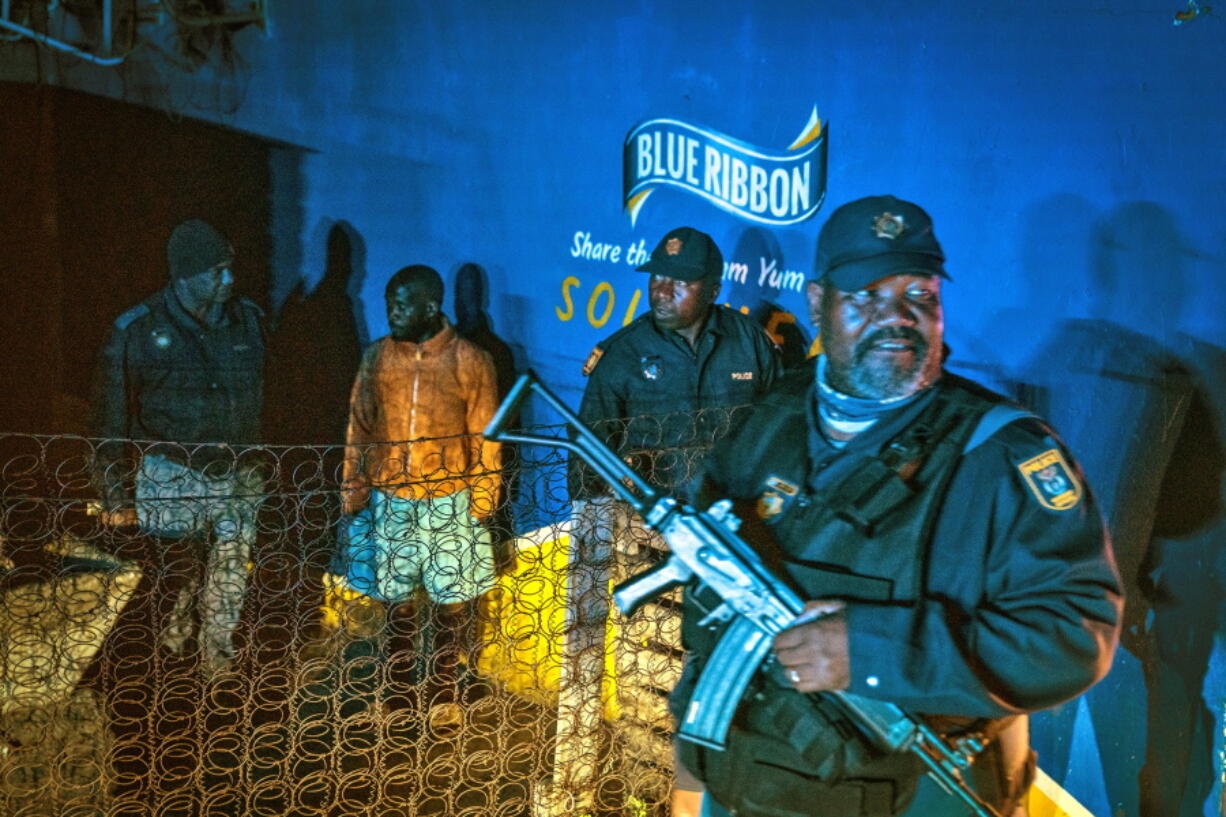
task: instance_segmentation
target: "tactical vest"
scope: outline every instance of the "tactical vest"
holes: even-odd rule
[[[777,573],[788,577],[804,599],[838,598],[853,602],[905,604],[917,602],[924,593],[927,552],[939,508],[968,439],[992,404],[967,381],[947,375],[912,421],[874,450],[843,451],[815,463],[800,441],[810,438],[812,420],[805,413],[812,398],[812,378],[790,383],[759,406],[750,420],[755,432],[732,460],[743,465],[728,486],[745,525],[741,531],[760,546],[776,548],[762,555]],[[923,767],[911,754],[885,754],[868,745],[838,711],[761,671],[740,705],[724,751],[713,751],[680,739],[678,748],[682,761],[700,777],[717,800],[744,817],[884,817],[901,812],[910,801]],[[699,628],[696,623],[720,602],[707,590],[686,590],[683,638],[688,654],[686,670],[670,701],[674,716],[685,711],[694,683],[724,628]],[[770,530],[765,536],[752,534],[759,524]]]

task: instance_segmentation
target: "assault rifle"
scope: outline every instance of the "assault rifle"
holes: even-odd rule
[[[725,749],[727,732],[737,707],[757,670],[768,660],[774,635],[803,621],[804,600],[769,571],[757,553],[735,533],[740,523],[727,500],[718,501],[703,513],[660,494],[630,468],[556,396],[529,372],[520,377],[484,432],[489,440],[558,447],[579,457],[607,482],[613,492],[643,518],[645,526],[662,534],[672,553],[664,563],[617,586],[613,601],[627,616],[653,597],[695,579],[718,594],[722,603],[699,623],[729,623],[699,678],[677,733],[681,738],[718,750]],[[973,735],[947,741],[923,722],[892,703],[836,691],[816,694],[833,702],[859,731],[880,750],[915,753],[927,768],[927,773],[948,793],[961,799],[976,817],[1001,817],[969,787],[961,775],[984,745],[981,736]],[[504,431],[504,427],[530,392],[535,392],[562,416],[574,438],[557,437]]]

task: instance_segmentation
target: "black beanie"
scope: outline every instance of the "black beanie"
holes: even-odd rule
[[[223,234],[211,225],[201,219],[193,219],[181,223],[173,229],[167,244],[167,254],[170,277],[174,279],[193,277],[233,258],[233,249]]]

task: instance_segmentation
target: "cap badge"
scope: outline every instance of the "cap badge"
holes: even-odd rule
[[[875,218],[872,226],[877,238],[893,240],[901,236],[906,230],[905,222],[902,216],[885,212]]]
[[[161,349],[167,349],[171,344],[171,339],[169,334],[166,330],[154,329],[151,333],[151,337],[155,346]]]
[[[672,256],[678,255],[681,251],[683,244],[680,238],[669,238],[665,245],[665,251],[667,255]]]

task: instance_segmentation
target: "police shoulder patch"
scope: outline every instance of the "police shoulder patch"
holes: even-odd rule
[[[1070,510],[1078,505],[1082,498],[1084,491],[1074,472],[1058,448],[1051,448],[1016,465],[1024,481],[1040,505],[1051,510],[1060,511]]]
[[[596,367],[604,353],[604,349],[598,345],[592,350],[584,364],[582,370],[582,375],[588,377]]]

